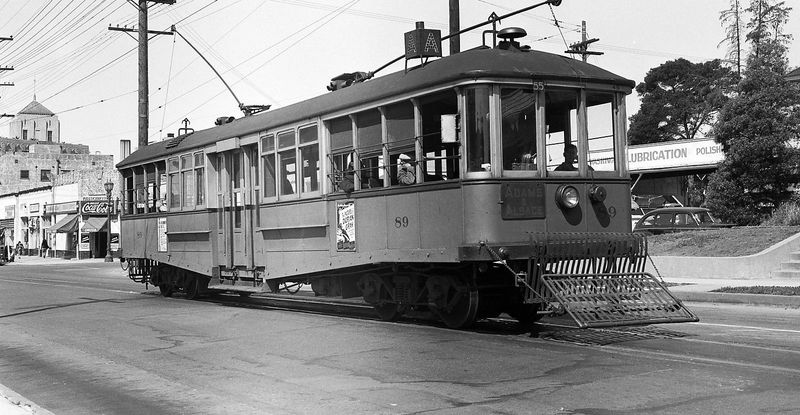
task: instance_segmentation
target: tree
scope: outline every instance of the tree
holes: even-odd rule
[[[764,214],[763,208],[775,208],[791,196],[789,188],[800,180],[798,173],[800,155],[792,143],[800,141],[800,88],[784,79],[787,69],[786,44],[791,37],[783,34],[782,28],[790,9],[783,6],[783,2],[771,3],[766,0],[753,0],[747,10],[752,16],[747,26],[750,30],[746,37],[750,47],[743,79],[737,84],[736,95],[723,106],[713,131],[716,141],[723,145],[725,159],[711,176],[707,190],[706,205],[727,221],[743,225],[759,223]]]
[[[630,144],[638,144],[669,141],[679,139],[693,139],[704,130],[710,128],[718,112],[727,99],[727,95],[735,82],[735,78],[730,69],[723,66],[719,59],[696,64],[682,58],[676,60],[666,62],[648,72],[643,82],[636,86],[636,90],[641,98],[641,106],[639,112],[632,116],[628,137]]]
[[[726,31],[726,37],[718,44],[729,43],[729,48],[726,57],[728,61],[735,64],[737,75],[741,76],[742,66],[742,17],[744,12],[742,8],[739,0],[731,0],[730,8],[721,12],[720,17],[721,22]]]

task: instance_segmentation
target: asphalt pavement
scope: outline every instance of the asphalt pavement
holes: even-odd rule
[[[663,281],[669,285],[669,290],[680,300],[686,302],[726,303],[795,308],[800,308],[800,296],[791,296],[756,294],[724,293],[712,291],[724,287],[761,286],[800,286],[800,279],[750,278],[725,279],[719,278],[708,279],[688,278],[661,277]],[[7,415],[49,415],[52,414],[8,388],[0,384],[0,414]],[[78,260],[74,259],[46,258],[35,256],[19,256],[16,261],[7,263],[2,267],[12,267],[36,265],[57,266],[67,263],[104,263],[104,258],[98,258]],[[114,262],[118,264],[119,260],[115,258]]]

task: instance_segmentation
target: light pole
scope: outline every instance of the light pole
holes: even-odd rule
[[[108,202],[107,207],[107,212],[108,216],[107,221],[107,253],[105,257],[105,262],[113,262],[113,258],[111,252],[111,214],[113,207],[111,200],[111,195],[114,185],[115,184],[110,180],[103,185],[107,194],[107,198]]]

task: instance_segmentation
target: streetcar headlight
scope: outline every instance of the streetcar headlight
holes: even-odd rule
[[[557,188],[556,195],[556,203],[561,207],[567,209],[571,209],[576,207],[579,203],[579,195],[578,191],[575,187],[568,185],[562,185]]]

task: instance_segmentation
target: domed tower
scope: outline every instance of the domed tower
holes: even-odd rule
[[[10,137],[17,139],[58,143],[60,142],[60,122],[55,114],[40,103],[36,101],[36,96],[34,95],[33,101],[20,111],[14,118],[10,124]]]

